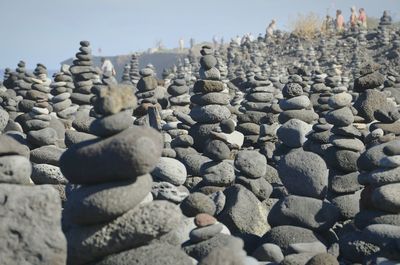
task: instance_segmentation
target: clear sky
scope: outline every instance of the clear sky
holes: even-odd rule
[[[50,69],[58,69],[60,61],[73,56],[78,51],[79,41],[85,39],[91,42],[94,55],[98,55],[101,47],[101,55],[118,55],[146,49],[154,46],[157,40],[161,40],[167,48],[177,47],[179,38],[184,38],[186,46],[192,36],[197,41],[211,40],[214,35],[224,37],[225,41],[236,35],[251,32],[255,35],[265,32],[266,26],[272,18],[277,19],[277,27],[285,30],[298,13],[314,12],[323,17],[329,12],[333,17],[337,8],[342,9],[346,20],[349,15],[349,8],[354,5],[358,8],[364,7],[368,15],[380,17],[384,9],[390,10],[394,20],[400,20],[400,0],[257,0],[203,0],[199,1],[189,0],[0,0],[0,24],[2,28],[0,40],[0,68],[10,67],[15,68],[19,59],[26,60],[28,68],[33,68],[37,62],[43,63]]]

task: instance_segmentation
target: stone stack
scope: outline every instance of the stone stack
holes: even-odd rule
[[[379,32],[379,38],[381,45],[389,45],[390,43],[390,34],[392,23],[392,19],[390,15],[389,16],[388,11],[385,10],[380,20],[378,28]]]
[[[358,178],[360,184],[364,186],[361,196],[360,206],[361,210],[357,215],[355,219],[355,225],[360,230],[358,240],[366,242],[365,245],[369,245],[370,252],[376,252],[375,255],[379,257],[384,257],[398,261],[400,258],[400,247],[398,242],[400,227],[399,180],[398,173],[400,169],[399,157],[400,143],[397,139],[371,148],[361,155],[358,164],[363,173]],[[371,255],[375,253],[367,253]]]
[[[93,82],[96,78],[97,74],[96,70],[93,66],[90,44],[89,41],[81,41],[80,44],[81,46],[78,53],[76,53],[76,58],[73,62],[73,64],[70,68],[74,81],[75,88],[71,96],[72,102],[79,105],[90,105],[92,96],[91,89],[93,85]]]
[[[262,247],[268,249],[275,249],[274,253],[282,253],[281,259],[289,260],[296,257],[298,259],[309,259],[316,254],[321,253],[326,253],[327,247],[322,235],[332,227],[338,219],[339,213],[335,206],[324,200],[327,194],[328,182],[328,169],[323,159],[315,153],[309,152],[303,150],[301,140],[304,136],[299,126],[304,122],[292,118],[278,130],[278,136],[284,145],[289,146],[293,146],[291,151],[284,155],[278,163],[278,170],[279,176],[286,189],[289,194],[281,197],[279,201],[274,204],[268,215],[268,223],[273,227],[261,239]],[[296,122],[300,124],[289,127],[286,125],[291,122]],[[297,139],[297,144],[295,148],[293,139]]]
[[[36,76],[33,79],[32,89],[27,92],[26,97],[21,103],[23,103],[25,99],[32,101],[33,105],[29,112],[18,117],[16,121],[20,122],[24,130],[27,134],[27,138],[32,147],[38,147],[46,145],[52,145],[56,144],[59,138],[56,130],[50,127],[50,125],[52,118],[49,114],[52,110],[52,108],[48,101],[50,94],[50,87],[51,81],[47,76],[47,70],[42,64],[38,64],[34,72]]]
[[[141,78],[137,84],[137,90],[136,94],[138,101],[139,106],[136,108],[134,113],[137,118],[138,116],[137,122],[142,121],[146,117],[149,107],[155,107],[161,110],[161,106],[158,104],[157,85],[157,80],[154,76],[154,71],[149,68],[145,68],[140,71]],[[142,117],[142,119],[139,118]]]
[[[47,185],[37,186],[31,186],[30,176],[32,171],[29,159],[29,149],[8,136],[0,135],[0,192],[2,199],[2,203],[0,207],[2,218],[0,228],[3,239],[0,248],[0,260],[5,264],[50,264],[61,265],[66,264],[67,247],[66,241],[61,229],[60,223],[61,219],[61,202],[57,191],[52,187]]]
[[[231,112],[227,106],[230,99],[229,94],[223,92],[225,88],[224,83],[220,81],[220,72],[216,67],[217,61],[213,55],[212,48],[206,45],[202,47],[201,52],[202,56],[200,60],[201,67],[199,72],[201,79],[194,84],[193,91],[196,94],[191,97],[191,102],[195,104],[190,113],[192,119],[197,122],[189,131],[194,140],[194,147],[200,151],[204,148],[204,144],[208,139],[211,132],[217,130],[220,126],[220,122],[227,119],[231,116]]]
[[[130,62],[130,73],[129,71],[130,78],[133,84],[136,85],[139,81],[141,77],[140,72],[139,74],[140,67],[139,69],[139,64],[138,55],[136,54],[132,54]]]
[[[122,87],[100,86],[93,89],[95,94],[94,103],[94,109],[98,117],[90,126],[91,132],[97,135],[98,139],[84,141],[69,148],[60,158],[61,170],[71,184],[81,184],[77,187],[72,187],[68,193],[64,214],[64,221],[68,245],[68,264],[85,264],[101,260],[99,264],[115,264],[126,258],[130,260],[141,247],[148,244],[152,241],[176,228],[181,221],[181,214],[178,207],[173,204],[162,201],[141,203],[150,193],[152,185],[152,178],[149,173],[154,169],[160,157],[162,149],[162,142],[161,135],[152,128],[132,126],[131,114],[136,102],[131,90],[126,92]],[[149,259],[156,254],[149,254]]]
[[[168,87],[167,91],[171,96],[169,97],[170,107],[171,110],[180,112],[185,114],[189,114],[190,110],[190,104],[191,102],[189,92],[189,88],[186,83],[186,79],[175,79],[172,84]]]
[[[19,115],[18,111],[18,107],[19,99],[14,89],[9,89],[0,82],[0,108],[4,109],[8,114],[11,119],[13,120]],[[4,120],[2,123],[8,122]]]
[[[331,128],[332,135],[329,142],[333,145],[327,149],[325,154],[325,158],[330,168],[330,192],[331,201],[340,211],[342,221],[352,219],[359,210],[360,189],[356,182],[359,174],[358,170],[357,161],[360,155],[365,149],[361,134],[358,129],[353,126],[354,118],[351,105],[352,97],[347,91],[333,95],[329,101],[329,105],[334,109],[326,115],[326,121],[334,126]]]
[[[54,82],[50,85],[52,89],[51,94],[53,95],[52,100],[52,104],[53,110],[57,115],[60,119],[67,120],[71,120],[74,118],[73,116],[76,112],[78,108],[78,105],[73,104],[70,98],[72,93],[74,89],[74,85],[72,75],[69,70],[69,65],[63,65],[58,73],[54,74]]]
[[[259,138],[261,124],[271,124],[277,120],[277,115],[271,112],[271,107],[274,102],[274,97],[276,93],[275,89],[271,82],[265,77],[258,75],[253,78],[255,79],[249,82],[250,87],[246,91],[246,98],[241,102],[242,106],[245,110],[244,114],[238,116],[238,123],[237,130],[245,135],[244,146],[256,146]]]
[[[127,63],[124,67],[123,73],[122,75],[121,82],[122,84],[126,84],[130,85],[133,84],[130,77],[130,65],[128,64]]]
[[[314,123],[318,119],[318,115],[314,111],[310,100],[308,96],[304,94],[303,89],[304,84],[302,78],[297,75],[292,75],[289,81],[285,86],[282,91],[283,97],[285,98],[279,101],[279,107],[283,110],[279,115],[279,122],[282,124],[292,119],[298,119],[310,124]]]
[[[354,80],[354,86],[353,90],[360,93],[353,106],[355,107],[358,112],[358,116],[362,117],[365,121],[365,123],[369,123],[375,120],[374,114],[377,110],[382,109],[387,105],[386,94],[378,90],[384,83],[385,77],[379,71],[381,65],[370,63],[363,66],[360,71],[361,76]]]

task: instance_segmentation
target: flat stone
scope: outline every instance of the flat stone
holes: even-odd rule
[[[332,227],[339,218],[339,210],[333,205],[324,201],[312,198],[293,195],[289,195],[278,202],[272,207],[268,216],[268,221],[272,226],[287,225],[293,225],[310,229],[314,231],[325,231]]]
[[[209,226],[197,228],[191,231],[189,235],[190,237],[191,242],[194,243],[200,242],[211,238],[213,237],[222,231],[223,227],[223,225],[219,223],[214,224]]]
[[[72,223],[83,225],[99,224],[111,221],[121,215],[136,207],[145,197],[151,190],[152,180],[151,175],[147,174],[137,178],[135,181],[130,180],[93,185],[81,186],[73,190],[69,193],[67,202],[64,208],[64,213]]]
[[[59,167],[53,165],[45,164],[34,164],[32,168],[32,173],[31,178],[34,183],[38,185],[39,184],[47,184],[60,185],[64,185],[68,183],[67,179],[63,176]]]
[[[354,116],[350,108],[348,107],[341,107],[343,108],[336,109],[329,112],[327,114],[325,117],[327,122],[334,125],[339,126],[347,126],[351,125],[354,121]]]
[[[359,152],[361,152],[365,150],[364,143],[360,140],[356,138],[348,138],[333,136],[335,137],[331,137],[331,143],[338,148],[343,149]]]
[[[379,187],[375,189],[374,190],[372,194],[372,201],[375,207],[380,210],[389,212],[394,213],[400,213],[400,183],[396,183],[394,184],[390,184]]]
[[[94,120],[90,125],[90,133],[101,137],[105,137],[113,135],[118,133],[130,127],[133,123],[132,114],[132,110],[126,110],[115,114],[98,119]]]
[[[341,93],[335,94],[329,98],[329,99],[328,103],[330,107],[336,109],[351,105],[352,99],[352,98],[351,94],[344,92]]]
[[[59,162],[61,156],[65,150],[56,146],[52,145],[47,145],[49,146],[44,146],[34,149],[30,152],[30,158],[31,162],[39,164],[48,164],[56,166],[59,166]]]
[[[44,129],[33,131],[28,132],[27,136],[27,140],[31,143],[38,146],[51,145],[55,145],[56,143],[58,138],[57,133],[53,128],[44,128]]]
[[[191,110],[190,115],[192,118],[194,120],[201,123],[213,123],[220,122],[223,120],[228,119],[231,115],[231,113],[227,107],[219,105],[209,105],[200,107],[196,106]]]
[[[272,262],[279,263],[283,261],[284,257],[281,250],[279,246],[274,244],[268,243],[267,243],[260,245],[252,254],[252,256],[256,258],[259,261],[267,261]]]
[[[91,183],[98,183],[113,180],[111,181],[121,180],[134,179],[138,176],[145,174],[153,170],[161,155],[162,149],[162,137],[157,131],[151,128],[135,126],[104,140],[90,140],[74,145],[64,152],[60,159],[60,168],[65,177],[72,183],[86,184]]]
[[[187,176],[187,174],[185,166],[179,160],[167,157],[161,157],[158,162],[156,166],[152,172],[152,175],[156,178],[163,181],[170,182],[170,183],[178,186],[184,184]]]
[[[292,98],[280,100],[279,103],[280,108],[283,110],[293,110],[304,109],[310,106],[311,102],[308,96],[303,95],[301,96],[297,96]]]
[[[266,243],[270,243],[278,245],[281,249],[284,255],[288,255],[289,245],[299,243],[304,243],[321,242],[318,235],[311,230],[304,228],[293,226],[287,225],[279,226],[271,228],[262,238],[261,241],[262,244]]]
[[[207,80],[199,80],[194,84],[193,91],[195,93],[205,93],[216,92],[220,92],[224,90],[224,85],[223,83],[219,81]]]
[[[168,244],[152,243],[152,244],[120,252],[120,253],[110,255],[106,257],[99,262],[96,263],[96,265],[193,265],[192,259],[185,254],[179,247]]]
[[[356,191],[362,189],[363,186],[358,182],[358,177],[360,173],[358,172],[350,172],[352,173],[344,174],[335,174],[330,180],[330,188],[333,192],[341,194],[342,193],[351,193]]]
[[[109,223],[105,225],[85,226],[75,227],[69,230],[66,234],[68,242],[68,258],[70,263],[78,265],[96,261],[109,255],[144,245],[149,241],[169,232],[177,227],[180,222],[181,216],[179,208],[175,205],[171,203],[163,201],[156,201],[150,203],[141,205],[131,210]],[[120,240],[115,240],[116,237]]]
[[[221,233],[208,240],[206,240],[196,244],[184,247],[184,251],[189,255],[197,260],[201,260],[210,254],[214,249],[218,249],[222,247],[225,247],[229,249],[240,250],[243,248],[243,241],[239,238],[224,234]]]
[[[29,158],[30,152],[29,148],[26,146],[21,144],[12,137],[3,134],[1,135],[0,136],[0,156],[9,155],[20,155]]]
[[[272,184],[268,183],[266,179],[262,178],[252,179],[244,177],[239,177],[236,179],[236,183],[242,185],[248,189],[261,201],[263,201],[269,198],[272,193],[273,189]]]

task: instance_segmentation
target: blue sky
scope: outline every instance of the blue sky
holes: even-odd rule
[[[272,18],[277,19],[277,28],[288,29],[289,24],[298,13],[314,12],[323,17],[328,12],[333,16],[337,8],[342,9],[347,20],[350,6],[364,7],[368,15],[380,17],[384,9],[390,10],[394,20],[400,20],[400,0],[280,0],[276,1],[268,0],[204,0],[200,1],[188,0],[29,0],[0,0],[0,24],[2,28],[0,43],[0,68],[10,67],[15,68],[18,61],[22,59],[26,61],[29,68],[33,68],[38,62],[44,63],[49,69],[58,69],[60,61],[73,56],[78,50],[80,40],[86,39],[91,42],[94,54],[98,54],[98,48],[102,50],[102,55],[111,55],[124,54],[153,47],[158,39],[168,48],[177,47],[179,38],[183,37],[187,46],[191,37],[198,41],[211,40],[214,35],[223,36],[226,41],[235,35],[250,32],[257,36],[260,32],[264,33],[266,26]]]

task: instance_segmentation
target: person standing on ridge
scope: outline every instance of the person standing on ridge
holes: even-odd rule
[[[101,66],[101,70],[103,74],[107,73],[113,76],[117,75],[114,67],[110,60],[103,57],[101,59],[102,64]]]
[[[337,32],[343,32],[345,23],[344,18],[342,14],[342,11],[341,10],[337,10],[336,13],[336,28]]]
[[[366,13],[364,8],[360,8],[359,11],[358,22],[361,27],[365,29],[367,28],[367,18]]]
[[[356,7],[354,6],[352,7],[351,8],[351,12],[350,19],[349,24],[350,22],[350,27],[353,31],[357,26],[357,20],[358,20],[356,12]]]

